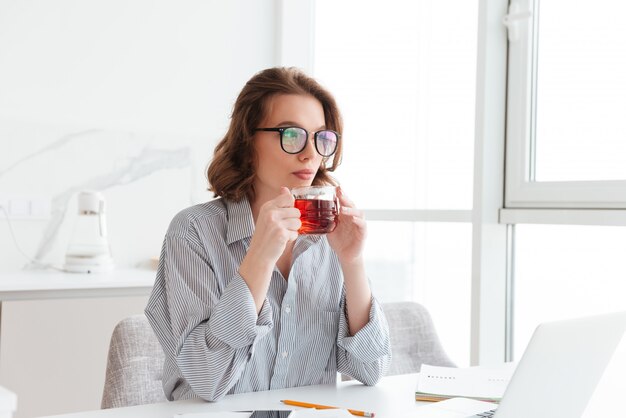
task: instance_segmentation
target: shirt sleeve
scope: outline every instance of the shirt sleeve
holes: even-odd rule
[[[145,311],[164,349],[166,356],[178,369],[195,394],[206,400],[214,401],[221,398],[235,385],[254,349],[256,342],[265,336],[273,326],[271,306],[266,299],[258,316],[254,301],[247,285],[241,276],[236,272],[224,288],[220,288],[211,263],[202,248],[191,240],[176,236],[166,236],[153,292]],[[164,376],[164,389],[169,399],[178,379],[173,375],[168,383],[168,376]]]
[[[388,324],[383,311],[377,300],[373,296],[369,316],[369,322],[353,336],[349,335],[348,321],[345,312],[345,296],[342,301],[338,336],[337,341],[337,359],[338,371],[351,377],[367,385],[375,385],[387,371],[391,358],[391,350]]]

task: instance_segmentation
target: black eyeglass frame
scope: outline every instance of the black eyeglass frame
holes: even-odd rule
[[[266,128],[256,128],[255,131],[274,132],[279,132],[280,136],[280,141],[281,149],[285,152],[293,155],[298,154],[303,151],[306,147],[308,140],[309,136],[309,132],[305,129],[298,126],[284,126],[286,127]],[[324,157],[329,157],[336,153],[341,136],[338,132],[328,129],[324,129],[319,131],[314,132],[314,145],[316,150],[318,154]],[[291,152],[286,150],[283,144],[283,134],[285,130],[290,128],[294,128],[303,130],[306,134],[306,140],[303,144],[302,148],[296,152]],[[337,137],[337,141],[333,150],[330,154],[326,155],[321,152],[318,147],[318,135],[322,132],[330,132],[334,133]]]

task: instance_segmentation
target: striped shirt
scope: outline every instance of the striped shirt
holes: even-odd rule
[[[165,236],[155,284],[145,312],[165,352],[163,384],[166,397],[171,400],[200,397],[206,400],[217,400],[227,394],[329,383],[335,383],[338,371],[369,385],[375,384],[385,372],[391,357],[388,326],[379,303],[373,297],[368,323],[353,336],[349,335],[345,306],[345,292],[340,265],[325,236],[301,235],[296,239],[288,281],[283,277],[278,269],[274,269],[266,298],[258,315],[253,298],[238,269],[249,247],[254,228],[250,205],[246,199],[239,202],[217,199],[184,210],[174,217]]]

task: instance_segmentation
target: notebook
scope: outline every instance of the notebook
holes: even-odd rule
[[[495,418],[572,418],[581,416],[616,348],[626,332],[626,312],[622,312],[582,318],[544,323],[537,327],[515,371],[499,405],[471,399],[457,398],[439,402],[419,408],[413,416],[419,418],[469,418],[495,409]]]
[[[415,392],[415,399],[419,401],[439,401],[455,397],[462,397],[494,402],[500,401],[515,369],[516,363],[510,362],[494,367],[482,367],[478,366],[465,368],[433,366],[422,363]]]

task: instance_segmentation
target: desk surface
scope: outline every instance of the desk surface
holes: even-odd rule
[[[376,386],[369,387],[355,381],[341,382],[336,385],[322,385],[229,395],[215,403],[196,400],[169,402],[121,408],[83,412],[71,414],[57,415],[57,418],[171,418],[178,413],[231,411],[261,409],[299,409],[282,404],[280,400],[289,399],[307,402],[375,412],[377,418],[394,418],[411,415],[409,414],[424,403],[414,401],[417,374],[384,377]]]

